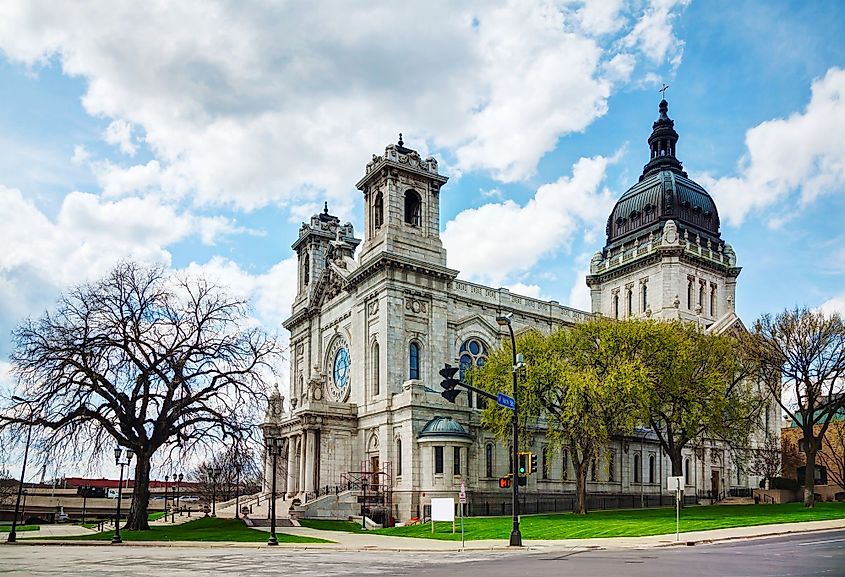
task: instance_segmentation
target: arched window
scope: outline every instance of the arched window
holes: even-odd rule
[[[710,298],[710,316],[715,317],[717,313],[716,300],[716,287],[711,285]]]
[[[485,471],[486,477],[491,478],[493,477],[493,447],[492,443],[488,443],[485,448]]]
[[[591,459],[590,468],[590,480],[594,482],[598,480],[597,471],[597,462],[596,458]]]
[[[613,295],[613,304],[614,318],[618,319],[619,317],[619,297],[618,293]]]
[[[699,285],[699,304],[701,307],[702,312],[704,311],[705,299],[705,287],[703,283]]]
[[[372,346],[372,368],[371,366],[372,374],[372,392],[373,396],[379,395],[380,389],[380,354],[379,345],[376,341]]]
[[[654,454],[649,456],[648,473],[648,481],[651,485],[655,483],[655,458]]]
[[[607,479],[610,483],[615,481],[615,450],[609,450],[607,457],[607,466],[608,468]]]
[[[685,485],[691,485],[690,468],[690,460],[687,458],[684,463],[684,471]]]
[[[406,223],[417,226],[421,226],[421,212],[422,202],[418,193],[412,189],[410,189],[405,192],[404,206],[404,218]]]
[[[629,317],[633,315],[633,297],[631,288],[626,290],[627,310],[627,316]]]
[[[375,197],[373,204],[373,210],[372,214],[373,218],[373,227],[378,228],[382,226],[383,222],[383,196],[381,192],[378,192]]]
[[[645,312],[647,308],[648,304],[648,293],[647,284],[643,282],[642,287],[642,292],[641,296],[642,302],[642,312]]]
[[[409,379],[418,380],[420,377],[420,362],[419,358],[420,354],[420,347],[415,341],[409,344]]]
[[[541,471],[542,479],[548,479],[550,470],[550,461],[547,447],[543,447],[541,451],[541,457],[542,461],[541,466]]]
[[[402,446],[401,439],[396,439],[396,454],[395,458],[396,462],[396,476],[402,476]]]
[[[310,272],[309,257],[308,253],[306,251],[305,255],[305,259],[303,263],[303,267],[302,271],[303,277],[303,286],[307,286],[309,283]]]
[[[693,310],[693,281],[689,279],[688,283],[687,300],[687,306],[688,310]]]
[[[459,352],[460,379],[464,380],[465,372],[472,367],[482,367],[486,361],[488,353],[486,345],[480,340],[476,338],[470,338],[461,345]],[[482,410],[486,405],[485,400],[482,396],[477,396],[477,407]],[[468,390],[468,406],[473,407],[473,399],[472,392]]]
[[[633,475],[633,483],[641,483],[641,460],[639,454],[634,454]]]

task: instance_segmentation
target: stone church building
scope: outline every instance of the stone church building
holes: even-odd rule
[[[714,332],[726,330],[740,322],[734,312],[736,283],[740,272],[733,249],[721,238],[718,211],[709,193],[688,177],[676,155],[677,134],[663,99],[649,139],[649,159],[638,182],[622,195],[607,220],[606,245],[593,257],[587,282],[591,292],[592,311],[584,311],[461,280],[458,271],[449,268],[440,236],[440,194],[449,190],[434,157],[423,158],[400,140],[372,158],[356,186],[363,194],[364,229],[358,239],[350,223],[343,224],[326,209],[303,224],[292,247],[298,258],[298,291],[284,328],[290,331],[289,403],[277,392],[272,395],[263,429],[264,437],[282,437],[282,448],[277,467],[277,491],[304,516],[342,516],[359,513],[362,500],[372,512],[404,521],[422,515],[432,496],[456,496],[464,481],[473,512],[504,513],[511,493],[498,487],[498,479],[511,469],[510,448],[479,426],[483,401],[464,391],[453,405],[441,398],[438,371],[447,362],[465,367],[483,364],[487,354],[509,335],[494,319],[511,312],[514,331],[539,330],[545,332],[584,321],[597,313],[614,318],[686,319]],[[616,440],[592,469],[588,482],[588,494],[639,497],[641,505],[664,493],[670,465],[651,430],[639,429],[633,437]],[[756,486],[758,479],[746,476],[723,445],[706,441],[685,456],[687,494]],[[575,472],[565,450],[549,451],[540,427],[527,437],[532,451],[540,456],[539,470],[522,490],[527,496],[550,499],[575,493]],[[773,405],[765,426],[778,427],[779,419]],[[265,462],[266,487],[269,491],[271,465]],[[364,479],[372,496],[362,496]]]

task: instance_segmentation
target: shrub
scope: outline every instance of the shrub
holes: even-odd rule
[[[773,477],[770,481],[770,488],[777,489],[795,491],[799,489],[798,481],[794,479],[782,477]]]

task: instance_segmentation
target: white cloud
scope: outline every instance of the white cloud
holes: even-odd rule
[[[829,298],[818,308],[828,314],[837,312],[845,318],[845,293]]]
[[[111,122],[104,132],[103,136],[105,141],[110,144],[118,146],[123,153],[129,156],[134,156],[137,150],[137,146],[133,141],[133,136],[132,134],[133,128],[130,122],[120,119]]]
[[[648,5],[643,15],[629,35],[622,40],[622,45],[629,48],[637,48],[651,60],[660,64],[667,60],[675,66],[679,65],[682,57],[684,43],[676,37],[673,32],[672,22],[677,14],[677,9],[688,4],[690,0],[650,0]]]
[[[612,85],[630,77],[637,63],[647,67],[679,55],[671,18],[682,4],[657,2],[640,14],[621,0],[568,3],[508,1],[475,2],[459,5],[443,1],[403,4],[376,2],[351,7],[339,2],[247,5],[189,0],[177,5],[112,1],[106,11],[95,1],[69,5],[41,0],[0,5],[0,48],[8,57],[35,67],[56,58],[66,74],[84,77],[88,83],[82,102],[89,114],[111,120],[104,138],[130,156],[136,152],[139,132],[154,159],[138,164],[108,165],[98,174],[108,194],[139,194],[153,189],[178,198],[189,193],[197,204],[229,203],[249,209],[269,203],[307,203],[326,193],[341,218],[347,218],[356,197],[349,190],[370,153],[379,151],[401,129],[409,145],[450,157],[456,173],[481,169],[506,182],[526,178],[562,135],[583,129],[605,112]]]
[[[12,323],[42,307],[46,307],[59,291],[67,286],[95,278],[105,273],[119,260],[128,259],[149,263],[154,262],[169,264],[172,257],[167,247],[192,235],[198,235],[203,242],[213,244],[221,235],[250,232],[236,225],[230,218],[198,216],[161,202],[155,196],[131,197],[110,201],[89,193],[72,192],[65,197],[54,219],[50,218],[18,190],[0,186],[0,218],[5,224],[0,230],[0,319],[0,332],[8,334]]]
[[[514,275],[531,269],[541,258],[567,246],[577,231],[602,225],[614,202],[610,191],[601,187],[607,167],[614,159],[599,156],[592,158],[581,158],[573,167],[571,177],[565,176],[555,182],[539,187],[534,197],[522,206],[510,200],[463,211],[447,224],[442,237],[447,250],[449,266],[459,269],[462,277],[498,286]]]
[[[570,307],[585,311],[592,311],[592,304],[589,286],[585,284],[585,279],[590,273],[590,259],[593,255],[585,254],[580,254],[576,260],[578,268],[574,276],[574,282],[572,287],[566,304]]]
[[[813,82],[811,99],[803,113],[795,113],[786,118],[766,121],[746,132],[747,152],[739,163],[738,175],[720,178],[704,175],[695,177],[715,196],[722,218],[734,225],[740,225],[750,213],[756,213],[777,205],[797,193],[802,206],[812,203],[821,195],[842,192],[845,187],[845,141],[840,136],[845,133],[845,70],[831,67],[823,77]],[[776,227],[789,219],[790,206],[785,214],[776,214],[770,218],[769,224]]]
[[[76,165],[84,165],[90,160],[91,156],[88,150],[82,145],[77,145],[74,147],[74,151],[71,161]]]

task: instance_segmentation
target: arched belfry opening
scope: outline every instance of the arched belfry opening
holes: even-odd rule
[[[421,226],[422,200],[419,194],[413,189],[409,189],[405,192],[404,203],[404,220],[408,225]]]

